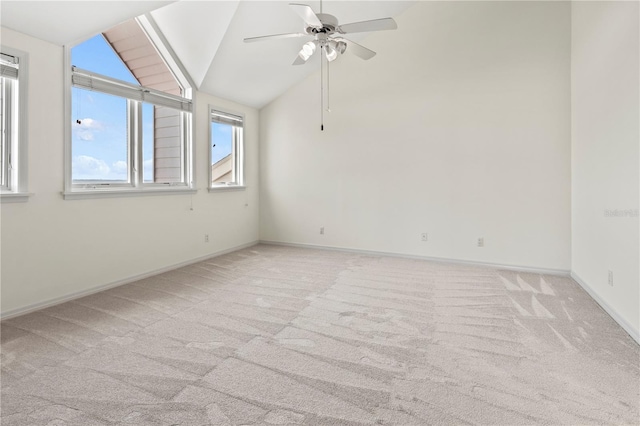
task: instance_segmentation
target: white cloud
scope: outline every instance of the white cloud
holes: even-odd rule
[[[79,119],[73,123],[73,129],[75,133],[78,138],[84,141],[90,141],[94,140],[94,133],[103,129],[102,123],[98,121],[91,118],[86,118],[82,119]]]
[[[82,155],[80,155],[73,158],[72,162],[73,176],[74,179],[106,179],[110,173],[111,169],[104,161],[93,157]]]
[[[79,119],[80,123],[76,122],[72,123],[74,128],[87,129],[91,129],[100,130],[103,128],[102,123],[98,121],[91,118],[85,118],[83,119]]]
[[[112,171],[117,174],[122,174],[126,176],[128,168],[127,163],[124,161],[120,160],[113,163],[112,164]]]
[[[143,173],[144,181],[153,181],[154,171],[154,163],[153,159],[148,159],[143,162]]]
[[[94,135],[93,132],[86,130],[80,130],[76,131],[76,136],[80,139],[86,141],[91,141],[94,139]]]
[[[126,161],[120,160],[116,161],[110,166],[103,160],[84,155],[80,155],[73,158],[72,164],[73,170],[73,179],[86,180],[109,180],[126,181],[128,169]]]

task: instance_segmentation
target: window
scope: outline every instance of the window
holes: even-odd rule
[[[229,113],[213,107],[210,108],[210,189],[216,189],[234,187],[242,187],[244,183],[243,178],[243,126],[244,118],[242,114]]]
[[[67,150],[67,162],[65,198],[83,198],[88,196],[119,195],[183,191],[194,192],[191,174],[192,118],[193,103],[190,98],[191,90],[188,81],[176,66],[176,60],[166,61],[160,52],[171,53],[166,47],[158,49],[156,44],[162,41],[148,21],[133,19],[100,34],[70,49],[71,116]]]
[[[0,55],[0,191],[2,202],[27,201],[28,197],[27,189],[26,134],[26,92],[27,58],[26,54],[3,47]]]

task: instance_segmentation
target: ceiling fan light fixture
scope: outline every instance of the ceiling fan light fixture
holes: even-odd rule
[[[325,47],[325,54],[328,61],[331,62],[335,60],[337,58],[338,54],[337,50],[331,45],[334,44],[335,46],[335,42],[329,42]]]
[[[302,51],[306,54],[307,58],[311,56],[315,51],[316,50],[316,46],[314,42],[312,41],[308,41],[310,42],[305,43],[302,48]]]
[[[305,43],[300,51],[299,50],[298,56],[305,62],[312,56],[316,49],[316,45],[315,42],[311,41],[306,43]]]
[[[307,55],[304,50],[301,50],[298,55],[302,60],[306,62],[309,59],[310,55]]]
[[[337,42],[335,49],[339,54],[343,54],[346,51],[347,45],[344,41],[341,41]]]

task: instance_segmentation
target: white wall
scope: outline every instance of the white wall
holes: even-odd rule
[[[640,184],[639,81],[639,4],[635,2],[574,2],[572,6],[572,273],[635,337],[640,338],[640,265],[638,213]],[[614,285],[608,286],[608,270],[613,271]],[[623,216],[606,216],[607,209]]]
[[[258,112],[254,109],[224,101],[201,93],[197,95],[195,116],[196,136],[196,180],[199,191],[196,195],[172,195],[63,201],[63,48],[4,28],[1,34],[2,45],[28,52],[30,64],[29,87],[29,191],[35,194],[27,203],[3,204],[1,212],[1,310],[4,315],[32,305],[122,280],[252,242],[258,240]],[[245,113],[246,190],[209,194],[206,189],[208,177],[208,107],[209,103]],[[204,233],[210,234],[210,243],[204,243]]]
[[[398,31],[373,34],[361,43],[379,52],[370,62],[346,54],[331,65],[331,110],[325,121],[325,132],[319,132],[319,74],[315,74],[261,110],[261,239],[266,240],[350,248],[569,271],[570,267],[570,7],[569,3],[526,2],[419,2],[398,18]],[[485,237],[485,248],[476,247],[477,237]],[[427,244],[420,241],[422,231],[430,234]],[[325,236],[319,235],[320,226],[325,226]]]

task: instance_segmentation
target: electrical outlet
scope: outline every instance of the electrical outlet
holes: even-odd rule
[[[482,237],[478,238],[477,242],[477,246],[480,247],[484,247],[484,239],[485,238]]]
[[[609,286],[613,286],[614,284],[613,271],[609,270],[608,271],[608,282]]]
[[[422,233],[421,236],[421,241],[425,242],[428,241],[428,233]]]
[[[323,235],[324,235],[324,227],[320,227],[320,234]]]
[[[204,242],[207,243],[209,242],[209,234],[205,234],[204,237]]]

